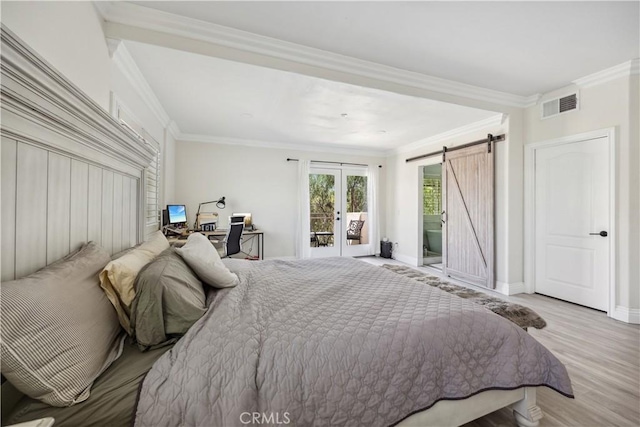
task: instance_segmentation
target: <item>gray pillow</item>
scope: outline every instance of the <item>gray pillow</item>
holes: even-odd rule
[[[1,372],[22,393],[53,406],[69,406],[87,399],[94,381],[122,352],[123,334],[115,310],[100,287],[98,274],[110,260],[109,254],[94,242],[89,242],[78,251],[24,278],[1,283]]]
[[[132,304],[131,321],[134,336],[139,346],[143,350],[172,342],[185,333],[206,311],[206,297],[201,282],[191,269],[173,248],[168,248],[141,270],[136,279],[134,287],[136,296]]]

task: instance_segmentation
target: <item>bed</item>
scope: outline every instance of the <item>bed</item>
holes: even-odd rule
[[[208,311],[169,352],[160,349],[144,354],[131,349],[102,376],[88,402],[67,408],[51,408],[24,398],[8,421],[17,422],[52,415],[62,425],[74,425],[74,420],[83,419],[98,425],[170,426],[175,425],[241,425],[256,413],[271,421],[288,419],[294,425],[459,425],[504,406],[515,404],[518,425],[535,425],[542,414],[535,404],[535,386],[547,386],[568,397],[572,397],[571,384],[563,364],[521,328],[482,307],[429,286],[419,285],[384,269],[348,257],[313,260],[252,262],[229,260],[224,263],[240,277],[240,285],[210,295]]]
[[[327,425],[459,425],[503,407],[512,406],[520,426],[536,426],[542,414],[535,401],[535,387],[546,386],[572,398],[571,384],[564,367],[553,355],[520,328],[481,307],[428,286],[417,286],[409,279],[353,259],[333,258],[320,260],[244,262],[230,260],[225,264],[241,278],[238,286],[210,293],[206,312],[175,345],[143,353],[127,344],[123,355],[96,380],[89,399],[67,408],[52,408],[23,397],[3,424],[53,416],[57,425],[246,425],[246,421],[264,424]],[[72,165],[85,161],[89,169],[99,167],[127,177],[132,185],[130,194],[140,193],[144,180],[144,169],[153,156],[116,128],[118,124],[14,35],[2,28],[2,138],[12,138],[12,145],[3,144],[3,173],[7,165],[4,147],[23,144],[70,158]],[[133,244],[142,240],[143,201],[140,197],[129,204],[131,224],[122,223],[122,236],[132,229]],[[65,241],[67,253],[53,246],[44,258],[54,260],[69,253],[71,245],[68,228],[53,227],[46,231],[50,243]],[[6,233],[3,227],[3,281],[6,264],[19,265],[21,260],[5,258],[5,247],[18,248],[16,233]],[[12,273],[16,278],[33,272],[40,266],[27,264]],[[11,396],[3,384],[3,412]],[[6,203],[3,177],[3,218]]]

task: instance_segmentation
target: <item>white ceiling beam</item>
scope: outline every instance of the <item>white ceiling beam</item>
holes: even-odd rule
[[[126,3],[117,2],[98,9],[106,21],[105,30],[107,37],[141,42],[244,63],[287,71],[340,82],[389,91],[411,96],[417,96],[470,107],[508,113],[512,108],[524,108],[535,104],[539,98],[538,94],[528,97],[515,95],[404,70],[300,45],[165,12]]]

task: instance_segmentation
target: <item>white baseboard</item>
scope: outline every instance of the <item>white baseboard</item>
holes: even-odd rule
[[[508,283],[504,282],[496,281],[496,286],[495,291],[504,295],[513,295],[523,293],[525,293],[525,286],[524,282]]]
[[[418,262],[418,258],[405,255],[401,254],[392,254],[392,257],[398,261],[402,262],[411,266],[419,266]]]
[[[615,319],[627,323],[636,324],[640,324],[640,309],[630,308],[622,306],[616,306],[614,310],[609,316]]]

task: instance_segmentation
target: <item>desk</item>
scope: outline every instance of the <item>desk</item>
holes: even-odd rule
[[[258,258],[262,260],[264,259],[264,234],[262,230],[256,230],[250,231],[244,230],[242,235],[243,241],[246,235],[247,240],[255,238],[258,238]],[[222,242],[227,233],[228,229],[218,229],[214,231],[198,231],[199,233],[205,235],[210,241],[212,237],[217,238],[221,238],[217,241]],[[168,236],[167,239],[172,246],[181,246],[185,244],[187,239],[183,238],[196,231],[184,230],[182,237],[172,236]]]

